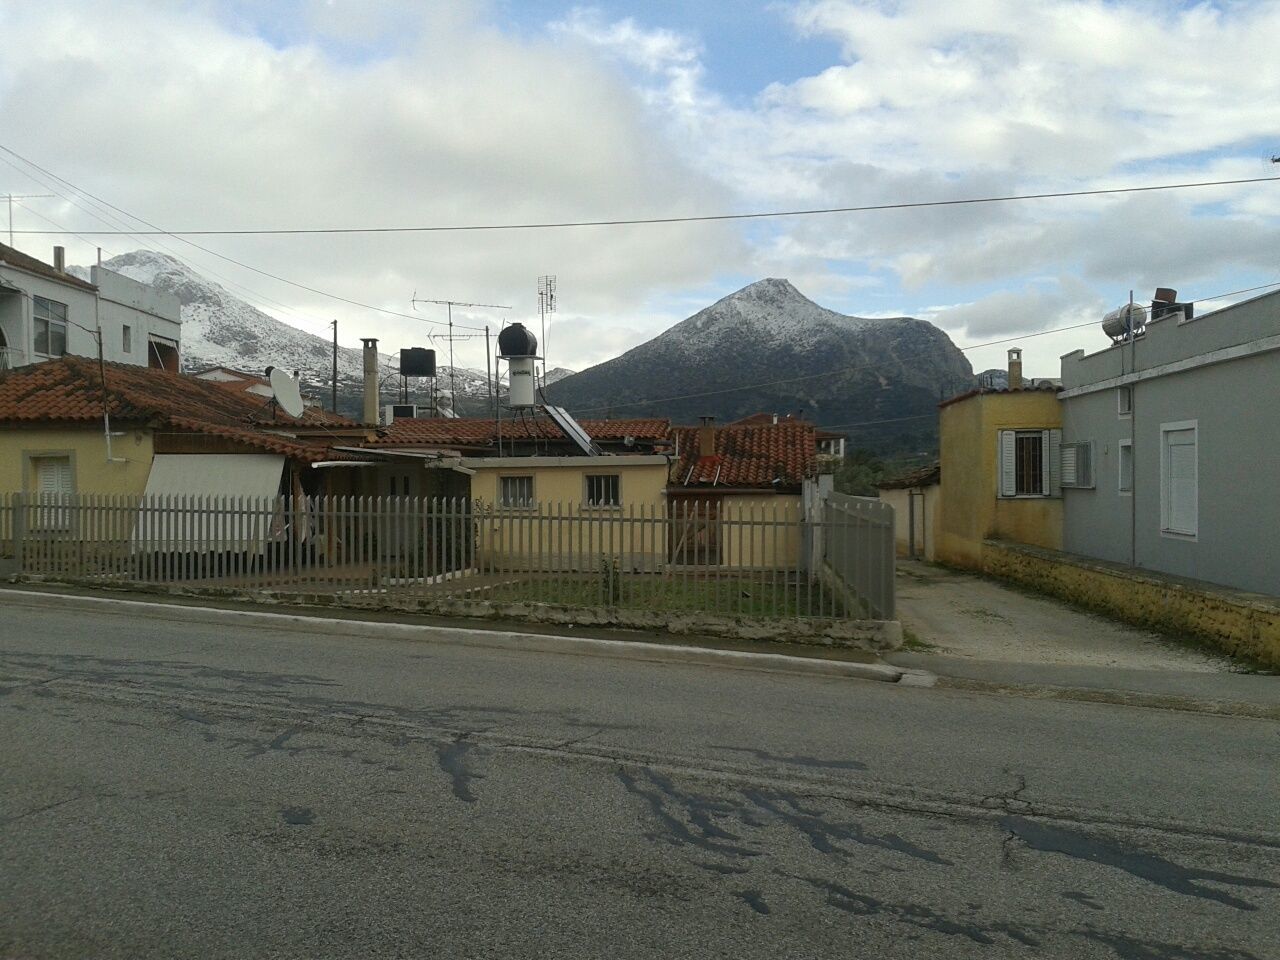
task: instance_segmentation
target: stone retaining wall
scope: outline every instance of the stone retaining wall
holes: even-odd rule
[[[528,622],[547,625],[590,626],[664,632],[675,635],[706,636],[738,640],[755,640],[858,649],[879,653],[897,649],[902,643],[902,629],[899,621],[740,617],[598,607],[588,608],[534,603],[453,599],[411,598],[362,594],[349,597],[333,593],[117,584],[105,585],[99,581],[54,579],[27,575],[10,579],[32,583],[62,583],[102,590],[255,602],[275,606],[305,606],[388,611],[433,616]]]
[[[1017,583],[1134,625],[1164,632],[1196,636],[1227,653],[1280,669],[1280,599],[1140,570],[1052,550],[989,539],[983,543],[982,570],[989,575]]]

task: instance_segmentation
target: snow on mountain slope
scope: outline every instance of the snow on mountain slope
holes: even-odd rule
[[[303,380],[316,393],[328,388],[331,375],[332,341],[294,327],[263,312],[172,257],[155,251],[140,250],[107,259],[102,265],[109,270],[177,295],[182,307],[182,365],[188,371],[221,365],[259,374],[268,365],[302,372]],[[362,352],[358,348],[338,347],[339,389],[346,392],[358,386],[363,376]],[[486,396],[488,390],[484,373],[459,367],[455,372],[460,396]],[[383,354],[380,359],[384,374],[397,370],[399,358]],[[447,366],[439,366],[438,385],[448,390],[450,372]],[[88,270],[80,266],[70,270],[87,279]]]

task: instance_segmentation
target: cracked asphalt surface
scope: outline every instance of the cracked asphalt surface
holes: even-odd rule
[[[488,650],[153,619],[59,612],[55,602],[3,602],[0,645],[0,958],[468,956],[558,957],[1116,957],[1132,960],[1274,958],[1280,938],[1280,724],[1097,704],[1064,703],[707,667]]]

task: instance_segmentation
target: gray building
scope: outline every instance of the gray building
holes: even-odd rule
[[[1153,301],[1150,318],[1134,317],[1132,337],[1124,316],[1108,330],[1118,341],[1106,350],[1089,355],[1076,351],[1062,358],[1064,510],[1063,548],[1073,553],[1270,595],[1280,595],[1280,291],[1195,317],[1190,304],[1176,304],[1173,291],[1163,291],[1169,301]]]

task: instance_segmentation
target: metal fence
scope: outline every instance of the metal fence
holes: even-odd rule
[[[357,605],[422,598],[626,608],[762,617],[893,618],[893,510],[878,501],[834,495],[808,517],[798,502],[787,506],[685,499],[654,507],[601,508],[552,503],[500,509],[465,499],[369,498],[356,497],[264,498],[58,496],[0,496],[0,553],[23,574],[64,580],[324,594]]]

